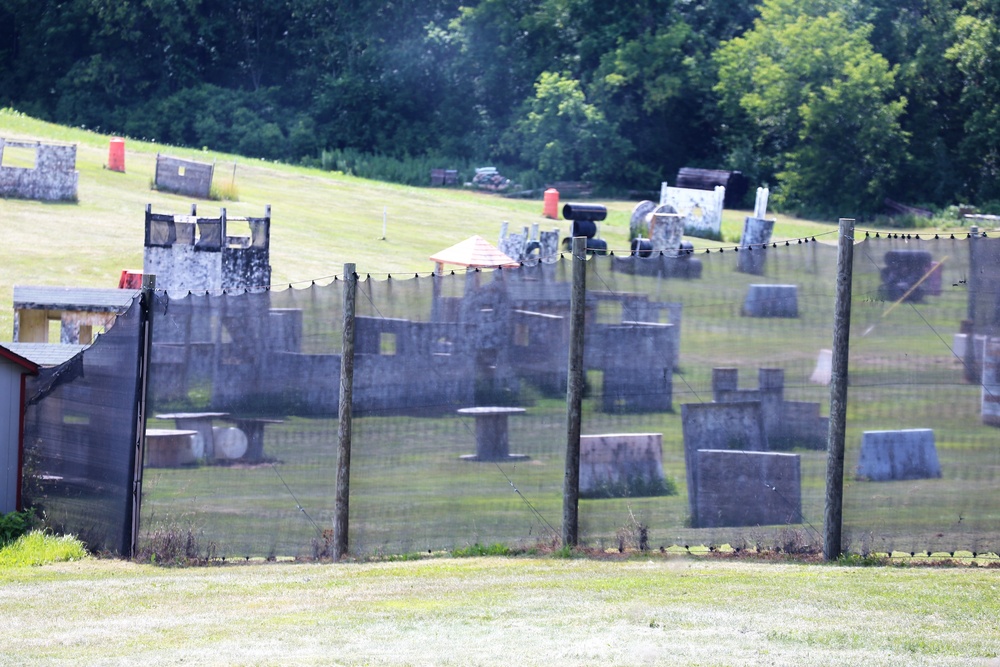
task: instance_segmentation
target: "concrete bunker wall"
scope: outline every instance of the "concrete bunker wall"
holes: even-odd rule
[[[157,154],[154,179],[156,189],[198,198],[206,199],[210,197],[212,181],[214,172],[214,165],[205,163]]]
[[[77,195],[79,172],[75,170],[76,155],[76,146],[45,144],[38,142],[27,142],[13,141],[0,138],[0,197],[9,197],[47,201],[76,201]],[[35,167],[4,166],[4,151],[7,146],[14,148],[22,148],[33,149],[35,153]]]

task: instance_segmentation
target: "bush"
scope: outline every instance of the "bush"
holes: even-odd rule
[[[33,525],[35,518],[34,513],[30,510],[25,510],[20,512],[13,512],[0,516],[0,548],[1,548],[15,541],[28,532]]]
[[[471,557],[494,556],[508,556],[513,554],[510,548],[505,545],[497,543],[488,546],[477,543],[467,547],[453,550],[450,554],[454,557]]]

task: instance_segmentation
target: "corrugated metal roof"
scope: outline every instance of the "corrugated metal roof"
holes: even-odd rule
[[[29,343],[7,342],[0,346],[29,361],[41,367],[57,366],[71,359],[77,354],[90,346],[84,345],[58,344],[52,343]]]
[[[133,297],[139,294],[137,290],[111,288],[93,288],[30,286],[15,286],[13,290],[13,305],[15,310],[22,309],[103,312],[123,312],[128,309]]]

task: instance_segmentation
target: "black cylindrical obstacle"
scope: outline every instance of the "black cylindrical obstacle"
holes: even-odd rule
[[[578,221],[582,220],[597,221],[603,221],[607,215],[607,210],[605,206],[597,204],[573,203],[568,203],[563,206],[562,215],[564,219]]]
[[[597,227],[596,223],[590,220],[582,219],[584,220],[573,220],[571,226],[571,237],[578,237],[582,236],[589,239],[594,237],[597,231]]]
[[[653,249],[652,239],[636,238],[631,241],[631,253],[633,256],[646,257],[650,257]]]
[[[597,238],[588,238],[586,242],[586,249],[589,254],[600,255],[602,256],[607,254],[607,243],[605,240]]]

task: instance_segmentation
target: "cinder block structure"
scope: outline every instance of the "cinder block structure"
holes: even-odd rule
[[[73,201],[77,199],[77,193],[79,174],[75,167],[76,145],[44,144],[40,142],[13,141],[0,138],[0,197],[8,197],[49,201]],[[34,166],[7,165],[4,159],[5,148],[9,148],[34,151]]]

